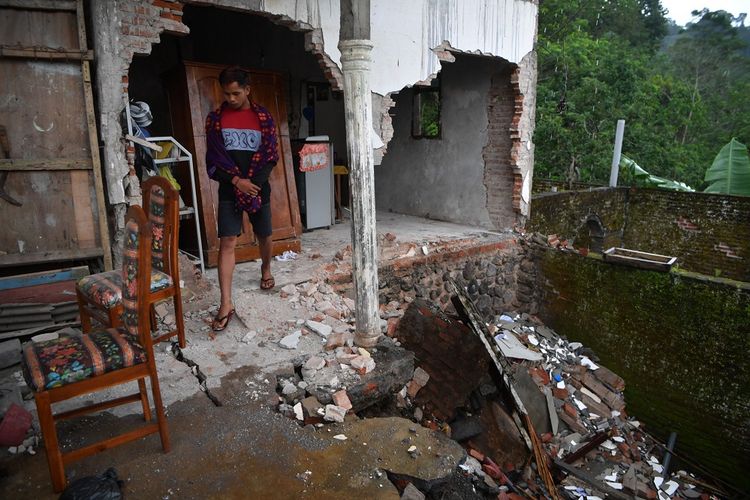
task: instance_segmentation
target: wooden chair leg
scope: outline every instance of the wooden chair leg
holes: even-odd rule
[[[36,392],[35,398],[40,424],[45,446],[50,475],[54,491],[57,493],[63,491],[66,485],[66,480],[62,456],[59,447],[49,394],[45,392]]]
[[[169,452],[171,448],[168,429],[160,392],[158,377],[156,370],[155,361],[152,361],[152,364],[150,368],[150,380],[152,389],[152,393],[155,405],[160,437],[164,453]]]
[[[152,416],[151,411],[145,379],[141,378],[142,379],[138,379],[138,384],[144,415],[144,420],[147,422],[151,421]]]
[[[175,315],[176,324],[178,336],[178,340],[180,348],[186,348],[185,332],[183,316],[183,312],[180,287],[179,282],[175,284],[175,293],[173,300]]]

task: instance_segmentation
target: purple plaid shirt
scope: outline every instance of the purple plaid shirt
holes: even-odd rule
[[[248,179],[264,166],[277,163],[279,158],[277,145],[278,141],[275,124],[269,110],[251,101],[251,107],[258,115],[261,131],[261,143],[257,151],[252,155],[247,176],[244,176],[227,151],[224,142],[221,126],[221,113],[227,105],[226,101],[216,110],[210,113],[206,120],[206,139],[207,143],[206,166],[209,178],[219,181],[216,170],[220,169],[230,175]],[[262,201],[260,195],[254,196],[242,192],[235,187],[234,189],[236,198],[237,208],[250,213],[254,213],[260,209]]]

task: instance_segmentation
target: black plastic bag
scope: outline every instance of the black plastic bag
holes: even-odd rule
[[[119,500],[125,498],[121,491],[123,481],[119,480],[115,468],[110,468],[102,474],[97,476],[89,476],[80,478],[72,482],[63,492],[58,500]]]

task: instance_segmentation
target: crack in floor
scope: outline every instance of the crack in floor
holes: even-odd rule
[[[224,404],[213,394],[207,386],[207,376],[200,370],[200,366],[192,360],[184,356],[182,351],[177,342],[172,342],[171,347],[169,350],[176,360],[186,364],[190,369],[191,373],[195,376],[199,383],[199,388],[212,402],[215,406],[220,407]]]

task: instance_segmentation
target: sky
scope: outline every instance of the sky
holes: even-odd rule
[[[661,0],[661,5],[669,11],[667,17],[671,18],[679,25],[683,26],[692,20],[691,10],[701,10],[706,7],[713,11],[722,10],[729,12],[735,16],[743,12],[750,14],[750,0]]]

